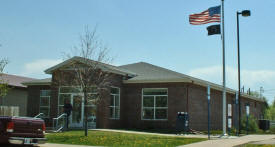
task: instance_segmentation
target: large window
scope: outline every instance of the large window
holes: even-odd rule
[[[142,119],[147,120],[165,120],[167,119],[168,107],[168,89],[166,88],[144,88],[142,91]]]
[[[40,90],[40,113],[43,113],[44,115],[44,117],[49,117],[50,107],[50,99],[51,91],[49,90]]]
[[[72,99],[74,95],[79,95],[83,96],[83,94],[79,86],[61,86],[59,90],[59,96],[58,113],[59,115],[63,113],[63,107],[66,102],[67,101],[71,103],[72,103]],[[94,112],[90,111],[90,107],[95,107],[96,105],[96,88],[94,87],[89,87],[88,90],[87,95],[88,93],[87,101],[87,105],[86,105],[88,108],[88,115],[91,115],[89,114]],[[84,100],[83,101],[84,103]]]
[[[110,117],[115,119],[119,119],[120,115],[120,89],[118,88],[113,87],[111,88],[110,101]]]

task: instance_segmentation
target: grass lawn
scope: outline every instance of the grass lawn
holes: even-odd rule
[[[206,140],[207,139],[199,138],[194,138],[172,137],[168,137],[156,135],[147,135],[139,134],[121,133],[114,132],[100,131],[89,131],[87,137],[84,136],[84,131],[68,131],[70,132],[59,133],[55,133],[47,134],[46,137],[48,139],[47,143],[69,144],[85,145],[102,146],[151,146],[155,147],[166,146],[177,146]]]

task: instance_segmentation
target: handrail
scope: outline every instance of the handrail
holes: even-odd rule
[[[37,115],[33,117],[36,118],[37,118],[44,115],[44,113],[40,113]]]
[[[67,115],[68,114],[64,113],[60,115],[56,118],[53,118],[53,129],[55,129],[54,133],[55,132],[60,132],[64,127],[66,123],[65,124],[63,123],[64,124],[59,127],[59,125],[58,124],[60,123],[58,123],[59,119],[64,118],[66,118]],[[64,120],[67,121],[66,119]]]
[[[62,114],[56,118],[52,118],[55,119],[59,119],[64,116],[68,116],[66,115],[68,114],[64,113]]]

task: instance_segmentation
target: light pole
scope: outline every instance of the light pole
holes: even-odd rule
[[[237,16],[237,42],[238,58],[238,102],[239,108],[238,106],[239,110],[239,123],[238,128],[239,126],[238,131],[240,135],[241,118],[241,102],[240,97],[241,99],[240,86],[240,50],[239,35],[239,16],[240,14],[245,17],[247,17],[251,15],[250,10],[243,10],[242,12],[238,12],[238,10],[236,14]]]

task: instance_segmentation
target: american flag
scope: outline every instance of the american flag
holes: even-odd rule
[[[189,16],[189,20],[190,24],[195,25],[199,25],[215,22],[220,22],[220,8],[222,7],[218,6],[215,6],[217,7],[212,7],[207,10],[197,14],[192,14]]]

